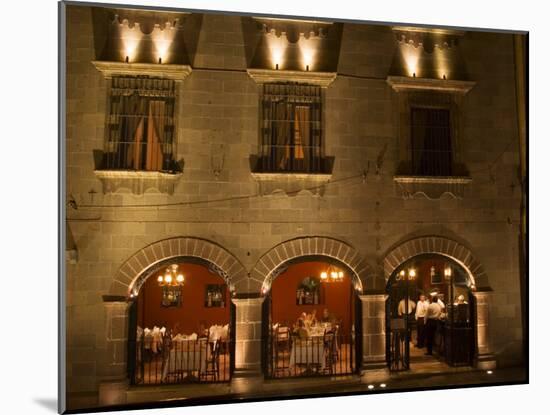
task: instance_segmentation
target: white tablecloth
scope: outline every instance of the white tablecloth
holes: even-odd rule
[[[313,337],[306,340],[295,340],[292,346],[289,365],[292,367],[298,364],[319,365],[321,369],[325,369],[325,354],[323,338],[321,335],[316,337]]]
[[[209,328],[209,337],[210,341],[219,340],[223,341],[227,341],[228,339],[229,329],[229,325],[227,324],[224,326],[218,325],[214,325]]]
[[[156,354],[162,350],[163,337],[166,331],[165,327],[160,328],[156,326],[151,330],[146,328],[142,331],[143,335],[144,347],[145,349],[149,349]],[[140,330],[137,331],[140,333]]]
[[[195,371],[205,371],[207,358],[209,354],[206,342],[184,341],[180,342],[175,342],[173,347],[169,352],[164,362],[162,381],[164,381],[168,374],[178,371],[188,372]]]

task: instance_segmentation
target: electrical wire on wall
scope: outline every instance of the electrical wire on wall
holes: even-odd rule
[[[190,201],[173,202],[169,203],[147,204],[110,204],[106,205],[102,204],[95,205],[87,204],[78,204],[74,198],[70,199],[68,202],[68,206],[75,210],[83,208],[91,208],[95,209],[100,208],[152,208],[196,206],[198,205],[220,203],[244,200],[249,200],[258,198],[262,198],[266,200],[273,200],[273,197],[267,198],[260,194],[248,194],[250,195],[235,196],[216,199],[209,199]],[[358,178],[364,178],[364,173],[362,173],[357,175],[345,177],[340,179],[333,180],[324,184],[292,190],[285,192],[285,196],[293,196],[303,191],[315,192],[331,185],[346,182]]]

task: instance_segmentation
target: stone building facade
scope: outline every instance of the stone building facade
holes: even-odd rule
[[[517,173],[520,165],[516,92],[516,72],[513,34],[435,30],[348,23],[289,21],[227,15],[104,9],[72,5],[67,7],[67,107],[66,118],[67,260],[67,381],[69,397],[89,394],[103,404],[119,402],[127,386],[126,373],[127,307],[142,274],[152,264],[171,257],[200,257],[217,265],[233,291],[236,308],[236,370],[260,373],[262,297],[278,267],[291,258],[310,255],[332,257],[352,270],[363,305],[363,371],[385,366],[384,304],[386,280],[399,264],[420,253],[441,253],[464,265],[475,282],[478,305],[478,364],[506,366],[521,364],[523,338],[521,308],[520,211],[522,187]],[[101,168],[101,153],[105,152],[111,79],[122,74],[159,76],[176,80],[175,128],[177,173],[122,173]],[[263,83],[285,81],[322,86],[322,152],[327,167],[312,174],[272,173],[256,168],[260,152],[261,98]],[[452,107],[455,174],[439,180],[410,174],[408,108],[415,99],[446,103]],[[170,30],[182,31],[169,39],[176,45],[159,65],[155,53],[128,57],[114,40],[141,29],[144,39],[155,29],[165,37]],[[285,42],[293,46],[310,40],[315,55],[305,63],[295,53],[274,63],[272,43]]]

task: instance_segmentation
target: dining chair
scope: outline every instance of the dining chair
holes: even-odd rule
[[[274,346],[274,360],[273,365],[275,373],[290,371],[289,361],[287,361],[287,353],[290,353],[291,349],[291,337],[290,328],[282,326],[277,326],[275,333]]]
[[[212,341],[207,341],[207,352],[205,369],[202,373],[204,378],[206,379],[211,376],[214,381],[219,380],[220,369],[219,364],[220,342],[217,338],[216,340]]]
[[[335,342],[336,334],[334,330],[326,330],[323,336],[324,352],[325,362],[325,366],[324,371],[333,374],[336,362],[334,358],[335,356]]]

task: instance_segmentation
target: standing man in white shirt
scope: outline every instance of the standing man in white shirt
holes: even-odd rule
[[[424,346],[426,336],[425,327],[425,319],[429,305],[430,304],[425,295],[421,293],[418,303],[417,302],[415,316],[417,324],[417,339],[416,348],[423,348]]]
[[[406,297],[406,298],[401,299],[398,305],[398,313],[399,317],[405,316],[406,320],[408,339],[408,341],[412,341],[412,330],[411,326],[412,324],[412,320],[416,306],[415,300]]]
[[[428,355],[432,355],[435,333],[437,329],[437,325],[442,313],[442,308],[438,300],[437,296],[432,297],[426,313],[425,320],[426,328],[425,326],[427,352],[424,354]]]

